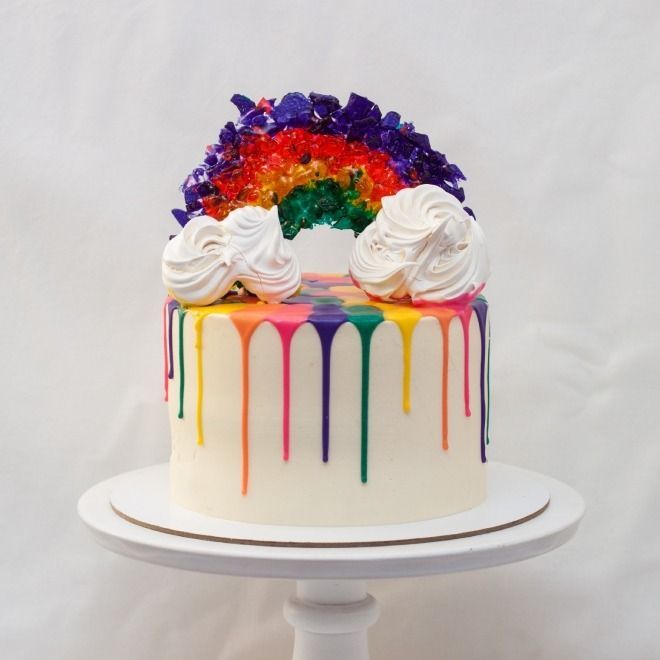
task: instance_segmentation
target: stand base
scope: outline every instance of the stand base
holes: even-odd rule
[[[284,606],[284,617],[295,629],[293,660],[369,660],[367,630],[379,617],[379,606],[376,600],[366,592],[366,583],[362,581],[341,580],[337,581],[303,580],[297,582],[296,595],[289,597]]]
[[[584,503],[578,492],[552,478],[509,466],[498,466],[494,470],[508,477],[509,493],[514,492],[513,485],[518,484],[514,500],[528,499],[541,486],[549,495],[549,505],[536,516],[512,526],[474,535],[446,536],[440,541],[437,527],[421,541],[409,536],[410,529],[375,528],[370,538],[364,538],[365,529],[351,530],[300,528],[246,530],[260,534],[225,540],[195,537],[176,533],[174,528],[160,530],[127,521],[113,510],[111,502],[117,488],[135,480],[135,473],[120,475],[94,486],[79,499],[79,515],[101,545],[115,552],[151,563],[193,571],[243,576],[297,579],[297,592],[285,603],[284,614],[295,630],[294,660],[368,660],[367,630],[378,618],[378,604],[366,591],[365,579],[419,576],[485,568],[519,561],[551,551],[569,540],[576,531],[584,511]],[[148,482],[142,480],[143,501],[160,501],[155,483],[152,493],[147,492]],[[367,545],[352,546],[356,535]],[[505,501],[500,499],[500,515]],[[525,482],[530,488],[519,488]]]

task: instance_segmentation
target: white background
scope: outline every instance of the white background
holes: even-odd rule
[[[330,92],[345,100],[353,89],[408,118],[468,174],[467,198],[488,236],[494,274],[486,290],[493,312],[493,458],[545,472],[581,490],[589,510],[576,539],[554,553],[521,564],[466,574],[370,584],[385,608],[370,640],[376,660],[486,659],[645,660],[659,657],[660,502],[659,179],[660,11],[656,2],[291,2],[193,2],[175,1],[41,2],[13,0],[0,7],[0,129],[2,333],[0,655],[7,659],[62,658],[69,660],[219,658],[223,660],[287,658],[292,638],[279,610],[289,583],[198,575],[152,566],[113,555],[95,545],[76,517],[76,499],[89,485],[119,472],[168,459],[168,426],[162,397],[160,252],[176,225],[168,209],[182,205],[178,185],[235,110],[227,100],[236,90],[255,98],[296,90]]]

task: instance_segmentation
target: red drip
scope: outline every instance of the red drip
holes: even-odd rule
[[[458,313],[462,325],[464,342],[464,395],[465,417],[471,417],[470,402],[469,360],[469,329],[472,307],[468,305]]]
[[[242,494],[247,495],[249,475],[249,397],[250,389],[249,382],[249,348],[252,335],[258,326],[265,321],[294,319],[296,314],[303,319],[307,318],[310,305],[296,305],[290,307],[287,305],[258,304],[244,307],[230,314],[231,319],[239,334],[241,341],[242,367],[242,404],[241,427],[242,467]]]
[[[427,306],[420,310],[423,315],[437,318],[441,329],[442,337],[442,399],[441,403],[442,415],[442,448],[445,452],[449,447],[448,426],[448,391],[449,381],[448,376],[449,354],[449,326],[452,319],[460,311],[450,307],[443,307],[437,306]]]

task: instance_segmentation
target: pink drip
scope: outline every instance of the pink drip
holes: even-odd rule
[[[288,462],[290,454],[290,357],[292,338],[297,330],[307,319],[307,314],[302,314],[293,308],[289,308],[290,312],[279,315],[272,315],[266,319],[274,325],[280,336],[282,347],[283,398],[282,423],[282,459]]]
[[[167,298],[163,307],[163,341],[164,363],[164,401],[168,402],[169,394],[169,382],[168,373],[169,369],[168,364],[168,355],[167,332],[167,319],[168,305],[171,299]]]
[[[464,395],[465,417],[471,417],[470,400],[469,362],[469,329],[472,307],[468,305],[458,313],[462,325],[464,342]]]
[[[300,324],[295,322],[280,322],[276,324],[276,328],[280,336],[282,344],[283,394],[282,430],[283,446],[283,451],[282,456],[284,461],[289,461],[290,443],[290,352],[292,337]]]

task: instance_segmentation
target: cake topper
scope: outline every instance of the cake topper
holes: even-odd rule
[[[174,209],[172,213],[185,230],[167,247],[163,265],[163,279],[172,296],[187,304],[210,304],[230,291],[234,274],[250,292],[269,302],[278,302],[291,295],[300,283],[300,270],[294,252],[280,238],[293,239],[300,230],[322,225],[353,231],[358,238],[348,267],[355,284],[377,299],[441,303],[465,296],[476,296],[489,273],[483,235],[470,209],[462,206],[465,196],[459,182],[466,179],[459,168],[430,146],[429,138],[395,112],[382,113],[377,104],[353,92],[344,107],[336,97],[324,94],[291,92],[279,100],[262,98],[258,103],[237,93],[231,100],[241,113],[236,123],[228,122],[220,132],[218,142],[208,146],[203,161],[182,183],[186,209]],[[190,237],[212,233],[209,219],[233,225],[235,216],[258,217],[247,207],[260,208],[260,217],[278,220],[281,230],[277,238],[268,224],[268,238],[280,257],[267,264],[248,249],[236,251],[228,245],[191,249]],[[212,271],[215,288],[196,269]],[[231,231],[234,246],[241,242],[241,228]],[[392,237],[392,221],[404,229]],[[223,235],[221,242],[231,240],[222,229],[214,233]],[[253,249],[261,252],[253,236]],[[424,216],[426,207],[437,209]],[[265,288],[259,278],[270,281]]]
[[[218,142],[207,147],[204,160],[185,180],[182,186],[187,209],[172,211],[182,226],[191,218],[204,213],[221,221],[233,209],[244,205],[279,206],[280,221],[286,238],[293,238],[301,228],[323,224],[360,233],[373,219],[381,206],[381,199],[402,189],[425,183],[437,185],[463,203],[464,192],[459,183],[466,178],[457,166],[449,163],[444,155],[432,149],[427,135],[416,132],[412,123],[402,121],[397,112],[382,113],[377,105],[365,97],[352,93],[344,107],[333,95],[291,92],[279,101],[262,99],[257,103],[237,93],[231,99],[241,114],[236,123],[228,122],[220,132]]]

